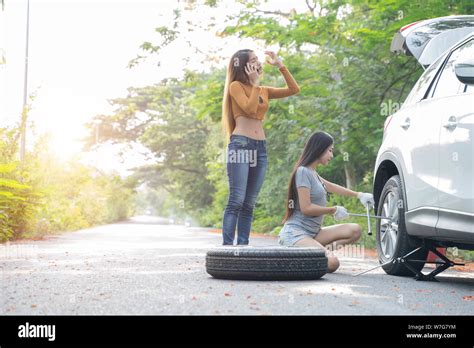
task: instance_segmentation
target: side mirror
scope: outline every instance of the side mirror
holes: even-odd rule
[[[474,85],[474,59],[468,59],[468,60],[461,62],[455,64],[455,73],[459,81],[460,81],[465,84],[472,85]]]

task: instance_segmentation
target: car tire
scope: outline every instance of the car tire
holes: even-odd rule
[[[314,248],[288,247],[221,247],[208,251],[206,257],[206,270],[212,277],[220,279],[245,280],[313,280],[318,279],[327,273],[328,263],[325,250]]]
[[[403,185],[399,175],[394,175],[385,184],[380,197],[380,203],[378,204],[377,215],[382,216],[391,216],[396,220],[390,223],[388,220],[377,219],[376,226],[376,241],[378,257],[381,264],[402,257],[421,245],[421,241],[408,235],[405,223],[405,210],[406,204]],[[414,273],[401,263],[389,263],[382,267],[387,274],[401,276],[414,276]],[[409,257],[413,260],[426,260],[428,252],[424,247]],[[424,262],[410,262],[410,266],[420,271],[424,268]],[[396,204],[395,208],[392,204]]]

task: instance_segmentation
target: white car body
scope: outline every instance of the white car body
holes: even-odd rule
[[[456,75],[454,68],[456,64],[474,57],[474,16],[460,16],[439,18],[414,24],[403,34],[397,33],[392,44],[392,51],[405,53],[415,56],[426,70],[415,85],[399,111],[387,118],[383,141],[377,155],[374,173],[374,196],[377,204],[384,184],[391,175],[399,175],[404,186],[405,222],[407,233],[413,237],[433,241],[440,246],[455,246],[461,248],[474,250],[474,85],[462,83]],[[411,52],[409,43],[410,35],[425,35],[427,24],[434,25],[453,19],[459,19],[467,23],[466,27],[454,29],[450,32],[437,32],[429,41],[424,43],[425,49]]]

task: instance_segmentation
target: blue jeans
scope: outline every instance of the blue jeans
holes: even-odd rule
[[[238,231],[237,245],[248,245],[254,207],[259,192],[264,180],[267,164],[266,140],[257,140],[241,135],[231,135],[227,150],[227,173],[229,181],[229,197],[227,205],[224,212],[223,223],[223,245],[233,245],[236,226]]]

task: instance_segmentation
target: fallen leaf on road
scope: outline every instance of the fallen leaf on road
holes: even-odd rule
[[[30,308],[36,308],[38,306],[34,304],[30,306],[32,307]]]
[[[474,296],[465,296],[464,295],[463,300],[467,301],[471,301],[474,300]]]
[[[231,294],[226,292],[225,294],[224,292],[224,296],[228,296],[227,297],[231,296]]]
[[[356,300],[353,300],[349,306],[354,306],[360,304],[360,302]]]

